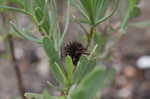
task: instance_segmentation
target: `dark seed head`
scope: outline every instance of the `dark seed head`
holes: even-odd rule
[[[84,48],[82,44],[78,42],[74,41],[75,42],[71,42],[67,44],[64,48],[65,57],[66,56],[70,56],[72,59],[74,65],[76,66],[79,60],[81,55],[84,54],[88,54],[86,52],[86,48]]]

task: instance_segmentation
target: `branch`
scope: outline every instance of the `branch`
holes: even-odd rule
[[[22,99],[26,99],[24,95],[25,91],[25,90],[23,82],[22,75],[20,71],[19,66],[18,67],[17,61],[15,57],[14,44],[12,37],[12,35],[8,34],[8,40],[10,49],[12,64],[13,62],[14,69],[16,73],[16,76],[19,89],[20,93],[22,97]]]

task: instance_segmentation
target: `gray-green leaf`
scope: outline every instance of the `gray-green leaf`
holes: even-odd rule
[[[25,10],[31,13],[33,12],[32,4],[32,0],[24,0],[24,4]]]
[[[92,99],[95,95],[96,97],[96,93],[101,89],[102,86],[103,88],[105,77],[106,79],[106,70],[103,68],[97,67],[91,72],[83,79],[79,85],[74,91],[71,95],[72,99]]]
[[[72,79],[73,68],[73,64],[72,60],[70,56],[67,56],[66,59],[66,66],[68,75],[68,79],[70,83]]]
[[[44,37],[42,41],[43,46],[47,55],[49,58],[50,62],[51,70],[53,73],[56,79],[59,83],[59,84],[64,85],[64,80],[62,76],[58,70],[55,64],[56,63],[60,65],[58,66],[61,66],[61,62],[57,52],[56,51],[54,47],[54,41],[53,40],[48,38],[49,37]]]
[[[11,23],[12,26],[15,32],[19,35],[28,40],[30,40],[37,43],[42,43],[41,39],[34,35],[33,33],[29,32],[25,31],[27,32],[23,31],[25,32],[19,30],[14,23]]]
[[[84,56],[81,56],[80,60],[77,66],[76,70],[73,75],[73,83],[78,83],[82,80],[81,79],[85,78],[83,77],[86,76],[87,73],[89,73],[95,68],[96,64],[96,59],[94,59],[88,60],[88,57],[83,55]]]
[[[28,99],[43,99],[43,96],[41,94],[31,93],[25,93],[24,96]]]

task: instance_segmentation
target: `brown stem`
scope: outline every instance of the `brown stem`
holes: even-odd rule
[[[7,15],[8,16],[5,12],[2,14],[3,24],[3,26],[5,30],[7,30],[6,34],[7,33],[7,39],[9,46],[11,57],[12,64],[13,64],[16,75],[17,83],[19,84],[17,84],[19,88],[19,91],[22,97],[22,99],[26,99],[24,95],[25,91],[24,85],[23,82],[21,73],[19,69],[19,66],[17,65],[17,61],[15,57],[14,46],[13,40],[12,37],[13,36],[8,33],[9,32],[8,29],[9,31],[7,24],[6,24],[8,21],[7,17],[8,19]]]
[[[63,33],[64,24],[63,26],[64,22],[63,24],[64,18],[63,20],[64,12],[66,9],[64,5],[65,5],[66,1],[67,0],[56,0],[56,2],[58,6],[57,5],[58,9],[59,17],[58,15],[59,19],[60,34],[61,33]]]
[[[16,75],[18,85],[19,89],[22,99],[26,99],[24,95],[25,91],[24,85],[23,82],[22,75],[20,71],[19,67],[17,63],[17,61],[15,57],[14,44],[12,37],[12,35],[8,34],[8,41],[10,49],[11,56],[12,62],[14,66],[14,68]]]
[[[94,27],[91,27],[90,32],[88,38],[88,43],[86,48],[88,48],[92,40],[94,32]]]

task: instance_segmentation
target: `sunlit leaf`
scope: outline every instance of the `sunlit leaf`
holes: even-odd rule
[[[67,56],[66,59],[66,67],[68,75],[68,79],[71,83],[72,78],[73,68],[73,63],[71,57]]]
[[[136,6],[135,5],[133,12],[130,12],[130,19],[136,18],[140,16],[141,16],[142,12],[141,13],[141,8],[140,8]]]

